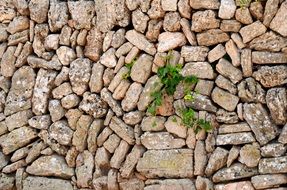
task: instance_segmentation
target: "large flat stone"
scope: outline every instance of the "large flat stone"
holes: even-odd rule
[[[275,53],[264,51],[253,51],[252,54],[252,62],[256,64],[283,64],[287,62],[287,55],[283,53]]]
[[[221,145],[234,145],[245,144],[255,142],[255,140],[251,132],[243,132],[245,133],[240,133],[222,134],[217,136],[216,140],[216,144],[220,146]]]
[[[285,27],[287,24],[287,3],[286,1],[282,3],[281,6],[273,19],[270,24],[270,28],[285,37],[287,36],[287,28]]]
[[[259,161],[258,169],[260,174],[266,174],[283,173],[287,173],[287,156],[282,156],[284,157],[270,158],[264,158]]]
[[[53,178],[30,176],[23,180],[23,190],[62,190],[73,190],[73,187],[69,180],[65,180]]]
[[[177,177],[183,178],[187,177],[188,178],[193,177],[193,150],[189,149],[176,149],[172,150],[150,150],[144,153],[143,157],[139,161],[136,168],[142,174],[148,178],[152,178],[161,177],[170,178]]]

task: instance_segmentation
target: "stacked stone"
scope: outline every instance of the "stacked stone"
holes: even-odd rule
[[[160,189],[187,190],[243,190],[264,189],[285,190],[287,181],[287,158],[286,154],[287,134],[287,0],[251,1],[243,5],[241,0],[97,0],[93,1],[27,0],[1,0],[0,7],[0,190],[70,190],[74,189],[119,190],[156,190]],[[170,64],[183,64],[181,74],[185,76],[196,75],[200,81],[190,89],[197,92],[192,102],[184,99],[184,88],[180,83],[173,96],[164,95],[162,105],[157,108],[155,117],[146,112],[153,99],[152,92],[161,88],[160,80],[156,74],[158,68],[164,66],[168,51],[171,56]],[[186,128],[182,123],[181,108],[190,107],[196,110],[196,117],[209,121],[213,128],[210,132],[201,131],[196,134],[192,128]],[[124,64],[135,62],[130,70]]]

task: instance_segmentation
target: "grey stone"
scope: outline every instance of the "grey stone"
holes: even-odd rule
[[[156,50],[153,44],[148,41],[144,35],[134,30],[130,30],[128,31],[127,31],[125,36],[128,41],[134,45],[139,49],[142,50],[151,55],[154,55],[156,52]]]
[[[55,60],[47,61],[44,59],[36,57],[36,56],[31,55],[27,57],[27,61],[29,65],[33,68],[39,68],[55,70],[61,70],[62,65],[61,64],[59,61],[60,60]]]
[[[59,31],[66,23],[67,25],[68,19],[68,7],[66,2],[60,2],[56,0],[54,0],[50,2],[50,6],[48,14],[48,21],[50,30],[53,32]]]
[[[179,32],[164,32],[160,34],[158,38],[158,44],[157,51],[159,52],[163,52],[174,49],[178,47],[182,46],[186,44],[186,39],[183,33]]]
[[[184,77],[189,76],[193,76],[191,75],[198,77],[196,78],[205,79],[212,79],[216,76],[215,75],[214,71],[210,63],[206,62],[188,62],[190,63],[186,63],[181,72],[181,73]]]
[[[217,44],[225,42],[229,40],[230,38],[228,34],[219,29],[211,29],[197,34],[196,36],[198,43],[198,45],[203,46],[208,46],[217,45]]]
[[[130,147],[130,146],[126,141],[122,140],[121,141],[119,145],[115,151],[111,159],[110,158],[110,163],[111,167],[118,169],[120,168],[122,163],[125,159]]]
[[[230,62],[223,58],[221,58],[216,66],[216,70],[222,75],[228,78],[235,84],[242,80],[242,74],[241,70],[240,70],[232,65]]]
[[[158,132],[154,133],[146,132],[141,136],[141,143],[148,149],[172,149],[181,148],[185,145],[185,141],[183,139],[179,138],[174,138],[170,133],[166,132]]]
[[[212,92],[211,96],[213,101],[223,108],[227,110],[228,111],[234,111],[239,101],[239,98],[236,96],[217,87],[215,87]]]
[[[265,96],[266,92],[265,91],[258,82],[257,82],[251,77],[244,79],[238,86],[238,95],[242,102],[251,102],[266,103]]]
[[[256,167],[252,168],[248,168],[248,167],[244,165],[239,163],[235,163],[228,168],[224,168],[218,171],[214,174],[212,178],[213,182],[217,183],[220,182],[235,180],[249,177],[253,176],[259,173]]]
[[[73,134],[74,131],[69,127],[67,121],[63,120],[59,120],[61,121],[57,121],[50,126],[49,129],[49,134],[50,138],[55,140],[60,144],[64,145],[68,145],[71,144],[72,140]]]
[[[200,140],[199,139],[196,143],[194,151],[194,175],[201,176],[205,175],[204,174],[205,169],[208,161],[208,159],[205,148],[205,142]]]
[[[262,105],[263,104],[249,104],[245,103],[243,106],[244,112],[244,118],[247,122],[251,128],[255,135],[257,140],[260,144],[261,145],[263,145],[267,143],[275,138],[277,134],[277,129],[276,125],[273,124],[267,112]]]
[[[191,7],[189,5],[189,1],[187,0],[179,0],[177,4],[178,8],[178,12],[180,13],[181,17],[188,19],[192,18],[191,17]]]
[[[232,147],[229,152],[227,160],[227,167],[230,167],[233,162],[238,158],[240,151],[240,147],[238,146],[232,146]]]
[[[287,119],[287,100],[286,89],[284,88],[272,88],[267,91],[266,97],[267,107],[268,107],[271,114],[271,116],[274,122],[278,125],[283,125],[286,123]]]
[[[286,126],[284,126],[278,139],[279,142],[285,144],[287,144],[287,124],[284,125]]]
[[[240,155],[238,160],[242,163],[246,165],[246,166],[250,168],[255,167],[257,166],[259,161],[261,157],[260,150],[258,146],[254,145],[246,144],[248,145],[244,145],[240,150]]]
[[[135,143],[134,134],[134,129],[126,124],[120,119],[114,116],[113,118],[112,116],[111,122],[109,126],[116,134],[127,142],[132,145],[133,144]]]
[[[88,83],[90,79],[91,71],[91,62],[89,59],[83,58],[79,58],[75,60],[70,64],[69,77],[72,86],[72,90],[78,95],[81,95],[86,91],[88,87]]]
[[[181,55],[184,59],[186,62],[197,61],[205,61],[206,58],[209,50],[209,48],[201,46],[183,46],[181,50]]]
[[[77,179],[77,186],[83,188],[88,188],[90,185],[90,181],[92,181],[92,178],[94,166],[94,160],[93,156],[89,151],[85,150],[85,151],[79,154],[76,161],[76,167],[75,172]]]
[[[256,189],[263,189],[275,187],[282,184],[286,184],[287,183],[287,179],[286,175],[280,174],[267,174],[265,175],[261,175],[253,176],[251,179],[251,181],[253,185]]]
[[[149,150],[145,152],[142,158],[140,158],[138,163],[137,164],[136,169],[142,174],[148,178],[163,177],[171,178],[174,177],[182,177],[180,178],[189,177],[193,177],[193,151],[189,149],[176,149],[174,150]],[[149,160],[153,160],[152,162]]]
[[[286,173],[287,167],[287,161],[286,163],[287,157],[285,156],[281,156],[283,157],[271,158],[264,158],[259,161],[258,170],[259,168],[259,173],[262,174],[285,173]]]
[[[189,179],[167,179],[163,180],[150,180],[150,183],[152,183],[148,185],[143,189],[147,190],[151,190],[166,189],[170,188],[173,189],[191,190],[195,190],[195,187],[193,182]]]
[[[219,9],[220,3],[218,0],[209,0],[205,1],[197,0],[193,0],[195,1],[190,1],[190,6],[194,9]]]
[[[50,156],[43,156],[34,161],[31,165],[27,167],[26,171],[30,174],[41,176],[53,176],[62,178],[66,178],[66,179],[70,178],[74,175],[74,171],[73,169],[68,167],[66,163],[64,158],[58,155],[54,155]]]
[[[208,60],[209,62],[213,62],[223,57],[226,53],[225,47],[221,44],[218,44],[218,45],[208,52]]]
[[[183,125],[182,124],[182,119],[180,117],[176,116],[170,116],[167,121],[166,121],[164,125],[166,129],[168,132],[173,134],[181,138],[186,138],[187,134],[187,128]]]
[[[279,35],[272,31],[269,31],[254,39],[250,42],[250,48],[260,51],[270,51],[275,52],[279,51],[287,45],[287,40],[283,37]],[[260,55],[260,54],[258,51],[257,53]]]
[[[223,109],[218,109],[218,111],[216,113],[216,121],[229,124],[236,123],[237,123],[239,119],[238,118],[238,114],[237,116],[236,112],[230,112]]]
[[[282,35],[284,37],[286,37],[287,36],[287,32],[286,28],[282,27],[286,24],[287,16],[286,11],[287,7],[286,5],[287,3],[285,2],[283,2],[280,7],[275,16],[272,20],[270,24],[270,28],[275,31]]]
[[[242,132],[244,133],[240,133],[222,134],[217,136],[216,140],[216,144],[220,146],[221,145],[237,145],[250,143],[255,142],[255,138],[253,136],[251,132]]]
[[[15,177],[14,175],[10,175],[2,173],[0,175],[0,188],[4,190],[13,190],[14,188]]]
[[[252,76],[263,85],[263,86],[268,88],[277,86],[282,85],[287,83],[286,79],[287,77],[287,66],[282,65],[280,66],[264,66],[260,67],[257,71],[254,72]]]
[[[218,75],[215,81],[215,84],[219,87],[225,90],[226,90],[232,94],[237,94],[237,89],[235,85],[236,84],[234,84],[229,80],[223,76],[222,75]]]
[[[141,33],[144,33],[147,27],[149,19],[150,18],[139,9],[138,9],[132,12],[132,22],[135,29],[136,30]]]
[[[44,0],[36,1],[38,0],[33,0],[29,2],[29,6],[30,18],[36,22],[38,23],[42,23],[46,22],[48,17],[47,18],[49,6],[49,0]]]
[[[126,93],[124,98],[121,103],[122,109],[125,111],[130,111],[137,107],[137,102],[139,99],[141,93],[143,89],[142,85],[139,83],[135,82],[131,84]]]
[[[214,82],[213,81],[205,80],[200,80],[202,79],[198,80],[198,81],[194,89],[194,91],[206,96],[210,96],[212,90],[214,86]]]
[[[210,157],[207,165],[205,170],[205,174],[208,176],[211,176],[212,174],[225,166],[227,161],[228,155],[228,151],[222,148],[218,147],[213,151],[213,152]]]
[[[64,190],[62,189],[69,190],[73,190],[73,187],[70,181],[61,179],[50,178],[44,177],[28,176],[27,178],[23,180],[23,190],[51,190],[49,189],[58,190]]]
[[[71,15],[72,20],[71,21],[73,27],[77,29],[90,29],[91,27],[91,22],[93,17],[95,13],[95,3],[91,1],[81,2],[77,2],[69,1],[68,4],[69,11]]]
[[[193,101],[185,100],[185,105],[188,107],[192,107],[194,109],[203,111],[207,111],[215,113],[217,111],[217,107],[214,104],[210,99],[209,97],[199,94],[193,94],[194,98]]]
[[[244,44],[245,43],[249,42],[253,39],[265,33],[267,29],[260,21],[257,21],[249,25],[242,27],[239,32],[241,35],[243,39]]]
[[[167,12],[164,17],[163,25],[163,29],[166,31],[171,32],[175,32],[179,31],[181,27],[180,22],[181,18],[179,13],[177,12]]]
[[[248,124],[244,122],[240,122],[242,123],[230,124],[225,124],[221,125],[218,131],[219,134],[233,133],[242,132],[247,132],[251,131],[251,130]]]
[[[93,61],[97,62],[100,58],[100,56],[102,53],[103,37],[101,33],[97,27],[93,27],[88,33],[86,40],[87,42],[84,51],[84,55]]]
[[[133,66],[132,66],[130,75],[133,81],[141,83],[145,84],[148,79],[151,73],[151,70],[153,62],[153,57],[149,55],[145,54],[142,54],[136,61]]]
[[[234,16],[236,9],[235,1],[233,0],[222,0],[220,4],[219,10],[218,14],[219,18],[224,19],[230,19]]]
[[[198,11],[194,13],[193,12],[192,19],[192,23],[191,30],[196,32],[200,32],[209,29],[219,28],[219,20],[214,16],[216,16],[214,11],[210,10],[205,10],[207,11]]]
[[[123,119],[126,124],[131,125],[135,125],[141,122],[142,120],[142,118],[144,114],[142,112],[138,111],[133,111],[129,112],[125,114],[124,113]]]
[[[260,148],[261,152],[261,155],[264,157],[276,157],[283,156],[285,153],[287,148],[284,144],[278,143],[272,143],[268,144]]]
[[[17,128],[19,128],[28,124],[28,120],[33,116],[33,114],[31,110],[23,110],[25,111],[21,111],[7,117],[6,116],[5,123],[9,131],[11,131]]]
[[[48,129],[48,128],[51,124],[51,119],[50,115],[42,115],[38,116],[34,116],[28,120],[28,122],[29,126],[30,126],[37,129]]]
[[[153,42],[157,41],[159,35],[163,25],[163,21],[155,20],[153,19],[148,22],[148,26],[146,34],[146,38],[150,41]]]

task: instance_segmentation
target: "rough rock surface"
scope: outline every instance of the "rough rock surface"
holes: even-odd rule
[[[70,190],[74,189],[89,190],[181,190],[286,190],[287,112],[287,95],[286,91],[287,77],[287,0],[89,0],[74,1],[52,0],[0,0],[0,190]]]

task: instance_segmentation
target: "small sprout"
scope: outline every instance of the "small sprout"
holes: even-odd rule
[[[155,128],[157,125],[156,121],[153,121],[152,126],[152,128]]]
[[[134,58],[130,63],[126,63],[125,65],[128,69],[128,73],[126,73],[122,75],[122,79],[128,79],[130,76],[132,67],[135,63],[137,59],[138,58]]]
[[[175,116],[173,117],[172,118],[172,122],[176,122],[175,123],[177,122],[177,118]]]
[[[188,95],[187,93],[184,97],[185,101],[186,100],[192,101],[194,98],[190,93]]]

